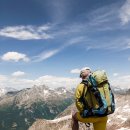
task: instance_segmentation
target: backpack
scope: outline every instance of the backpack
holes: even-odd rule
[[[90,75],[87,80],[81,82],[83,85],[84,83],[83,93],[81,97],[82,98],[82,102],[84,105],[84,112],[80,115],[83,117],[97,116],[100,117],[108,115],[114,113],[115,109],[115,104],[114,95],[112,91],[105,71],[101,70],[97,70]],[[87,97],[87,93],[89,93],[91,97],[90,96],[91,101],[88,100]],[[89,102],[90,102],[93,104],[90,108]],[[87,87],[87,91],[85,93],[85,87]]]

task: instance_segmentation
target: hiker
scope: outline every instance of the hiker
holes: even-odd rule
[[[92,73],[90,68],[88,67],[86,67],[82,69],[80,73],[80,78],[82,78],[82,82],[77,86],[75,93],[76,106],[78,110],[78,112],[73,112],[72,115],[72,130],[79,130],[79,126],[78,121],[85,123],[89,128],[91,122],[92,123],[93,123],[94,130],[106,130],[106,126],[108,118],[107,115],[108,115],[114,112],[115,108],[114,96],[112,92],[105,72],[103,71],[96,71],[93,73]],[[98,88],[99,86],[99,90]],[[102,96],[103,95],[105,96]]]

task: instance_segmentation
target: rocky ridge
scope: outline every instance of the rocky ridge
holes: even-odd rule
[[[107,116],[109,117],[107,126],[107,130],[130,130],[130,95],[126,94],[128,95],[116,95],[116,109],[114,114]],[[39,119],[35,122],[33,124],[28,130],[71,130],[71,112],[75,109],[75,105],[74,104],[70,106],[55,119],[53,120],[39,120]],[[84,124],[82,123],[80,123],[80,130],[86,130],[86,128]],[[92,124],[90,129],[93,130],[92,126]]]

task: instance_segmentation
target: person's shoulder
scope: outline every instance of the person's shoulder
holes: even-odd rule
[[[81,89],[85,86],[83,85],[85,84],[81,83],[77,85],[77,89]]]

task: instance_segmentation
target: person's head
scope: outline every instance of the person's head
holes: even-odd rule
[[[80,78],[85,79],[86,79],[91,72],[91,69],[89,67],[85,67],[81,69],[80,74]]]

